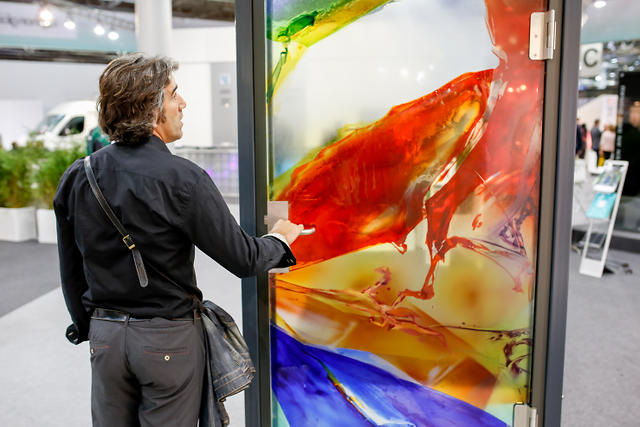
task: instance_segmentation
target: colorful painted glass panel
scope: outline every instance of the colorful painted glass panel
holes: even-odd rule
[[[316,229],[316,234],[301,237],[292,245],[299,263],[288,273],[270,275],[272,305],[271,310],[272,421],[275,426],[444,425],[511,425],[513,404],[529,400],[538,215],[544,63],[528,59],[529,14],[545,9],[544,0],[266,0],[268,146],[270,201],[289,201],[289,219]]]

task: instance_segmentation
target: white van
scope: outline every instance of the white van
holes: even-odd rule
[[[35,129],[32,138],[42,141],[45,147],[49,149],[62,148],[69,148],[71,145],[80,143],[84,144],[90,131],[98,125],[97,111],[95,101],[84,100],[66,102],[58,105],[49,111]]]

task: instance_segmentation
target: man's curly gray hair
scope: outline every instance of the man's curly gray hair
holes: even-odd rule
[[[133,145],[145,142],[152,133],[154,121],[158,113],[157,120],[161,122],[165,120],[162,108],[164,97],[164,88],[169,84],[172,72],[178,69],[178,63],[171,59],[161,56],[151,56],[141,53],[133,53],[115,59],[109,63],[99,79],[100,94],[97,101],[99,124],[103,131],[108,135],[110,140],[122,145]]]

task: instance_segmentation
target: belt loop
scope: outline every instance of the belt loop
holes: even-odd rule
[[[193,323],[195,326],[196,320],[197,310],[195,307],[193,310]]]

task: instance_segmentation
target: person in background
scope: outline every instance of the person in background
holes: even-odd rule
[[[602,157],[606,160],[610,159],[615,148],[615,136],[616,138],[615,130],[615,126],[610,124],[605,126],[605,129],[601,136],[600,142],[599,153],[600,157]]]
[[[585,146],[585,133],[584,135],[583,130],[578,117],[576,124],[576,134],[575,149],[575,153],[576,157],[580,158],[584,158]]]
[[[86,141],[86,152],[88,156],[100,149],[110,144],[110,142],[107,135],[105,135],[101,128],[98,125],[89,132]]]
[[[587,127],[585,123],[580,124],[581,129],[581,133],[583,141],[583,145],[585,152],[589,145],[590,137],[590,135],[587,129]]]
[[[633,100],[628,108],[628,118],[623,121],[622,131],[620,136],[619,159],[629,161],[628,168],[622,195],[634,197],[640,196],[640,100]],[[616,147],[616,158],[618,155],[618,147]],[[635,225],[640,229],[640,224]]]
[[[197,285],[194,267],[195,246],[238,277],[249,277],[275,268],[293,266],[296,261],[289,247],[302,231],[302,226],[283,220],[278,221],[268,235],[261,237],[248,236],[238,225],[217,188],[206,172],[188,160],[172,155],[165,144],[181,139],[183,113],[187,104],[180,94],[173,73],[179,65],[169,58],[136,53],[117,58],[109,63],[99,79],[98,113],[100,126],[114,142],[87,157],[104,198],[129,234],[124,239],[103,211],[91,189],[82,158],[73,163],[62,177],[54,201],[58,230],[58,245],[62,290],[73,323],[67,330],[67,339],[76,344],[89,340],[92,378],[91,403],[93,426],[149,427],[154,426],[195,427],[198,421],[205,373],[205,346],[201,314],[202,294]],[[144,261],[144,269],[140,268],[140,256]]]
[[[599,153],[600,149],[600,142],[602,133],[599,127],[600,122],[599,119],[596,119],[593,126],[590,131],[591,141],[591,147],[593,151],[597,154]]]

